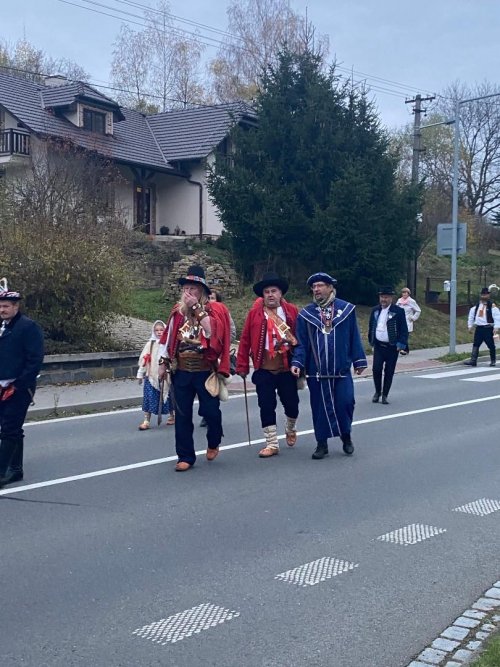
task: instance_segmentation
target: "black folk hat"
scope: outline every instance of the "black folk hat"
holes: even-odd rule
[[[0,281],[0,300],[5,301],[5,300],[14,302],[18,302],[22,297],[18,291],[10,290],[8,286],[7,279],[3,277]]]
[[[379,288],[378,293],[380,295],[395,295],[395,291],[393,287],[391,286],[386,285],[384,286]]]
[[[207,284],[204,270],[201,266],[197,265],[193,265],[188,269],[186,277],[179,278],[178,283],[182,286],[189,284],[201,285],[208,296],[212,290]]]
[[[287,281],[283,278],[279,277],[277,273],[273,272],[265,273],[261,280],[255,284],[254,283],[253,290],[257,296],[262,297],[263,295],[263,290],[267,287],[275,286],[279,288],[283,295],[287,292],[289,285]]]
[[[490,292],[489,288],[485,287],[484,286],[481,290],[480,294],[481,296],[486,295],[490,296]]]

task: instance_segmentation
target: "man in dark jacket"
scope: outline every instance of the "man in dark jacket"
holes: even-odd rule
[[[36,386],[36,379],[42,365],[43,357],[43,334],[40,326],[19,311],[20,292],[8,290],[6,279],[0,280],[0,454],[0,488],[7,484],[23,479],[23,442],[24,436],[23,425],[29,405],[32,401]]]
[[[408,331],[404,309],[393,304],[394,289],[390,287],[384,287],[379,290],[379,304],[373,308],[370,316],[368,334],[368,340],[373,349],[373,366],[372,370],[375,390],[372,400],[376,404],[382,395],[382,404],[389,404],[387,399],[391,386],[399,353],[406,354],[408,342]]]

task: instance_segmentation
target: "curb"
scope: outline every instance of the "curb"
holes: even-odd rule
[[[500,629],[500,581],[497,581],[468,609],[448,627],[406,667],[430,667],[434,665],[443,665],[443,667],[460,667],[478,657],[479,652],[484,648],[484,641]]]

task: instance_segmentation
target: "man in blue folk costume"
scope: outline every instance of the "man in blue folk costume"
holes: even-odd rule
[[[310,401],[317,447],[311,458],[322,459],[328,455],[328,438],[340,437],[343,444],[343,450],[346,455],[352,455],[354,448],[351,438],[351,428],[355,403],[354,396],[354,387],[351,369],[352,365],[356,374],[360,375],[367,366],[367,363],[356,318],[354,305],[336,298],[336,280],[326,273],[318,272],[308,277],[307,284],[312,290],[313,302],[300,311],[297,321],[296,334],[299,343],[295,348],[291,368],[292,373],[297,377],[305,373],[310,392]]]

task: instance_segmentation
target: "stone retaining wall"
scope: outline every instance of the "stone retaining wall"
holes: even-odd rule
[[[46,355],[38,382],[38,386],[67,383],[96,381],[106,379],[136,378],[140,350],[134,351],[112,352],[73,354]]]

